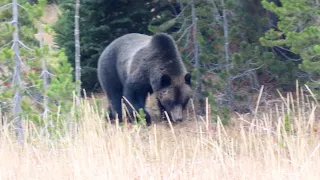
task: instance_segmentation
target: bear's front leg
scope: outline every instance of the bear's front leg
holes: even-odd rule
[[[147,91],[145,91],[143,87],[136,86],[138,85],[134,83],[127,83],[124,89],[124,97],[128,100],[130,104],[125,100],[125,104],[128,110],[131,117],[133,117],[134,110],[138,112],[141,107],[146,115],[146,119],[147,125],[150,125],[151,123],[151,118],[149,114],[145,109],[145,103],[147,96]],[[131,106],[132,104],[133,108]]]

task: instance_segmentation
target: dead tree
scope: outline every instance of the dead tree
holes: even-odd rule
[[[14,71],[12,85],[14,89],[14,95],[12,112],[14,117],[16,134],[17,134],[17,139],[19,144],[23,144],[23,138],[24,140],[22,125],[22,120],[21,115],[22,111],[21,104],[22,99],[21,84],[21,64],[20,53],[19,42],[20,44],[19,37],[18,17],[19,15],[18,8],[18,4],[17,0],[13,0],[12,4],[13,10],[13,21],[12,23],[15,29],[13,35],[13,40],[14,60]]]
[[[222,8],[223,8],[222,13],[223,22],[224,38],[224,48],[225,58],[227,77],[227,83],[226,92],[225,96],[227,97],[227,103],[232,109],[233,103],[233,98],[232,85],[232,81],[230,73],[230,69],[232,69],[233,68],[231,62],[230,64],[229,46],[229,31],[228,22],[227,11],[226,9],[224,0],[220,0]]]
[[[81,95],[81,73],[80,56],[80,40],[79,35],[80,37],[79,28],[79,16],[80,4],[80,0],[76,0],[75,11],[75,17],[74,15],[75,25],[74,33],[75,39],[75,78],[77,83],[78,83],[76,88],[78,100],[80,99]]]

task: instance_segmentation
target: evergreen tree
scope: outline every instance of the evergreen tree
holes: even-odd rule
[[[19,40],[12,40],[12,34],[17,27],[12,26],[10,22],[13,12],[10,8],[1,9],[0,18],[5,20],[1,22],[0,27],[2,29],[0,45],[0,63],[2,72],[0,75],[0,106],[2,113],[4,110],[8,118],[16,117],[7,110],[14,105],[14,90],[18,84],[21,98],[21,110],[19,116],[27,117],[40,125],[51,123],[50,124],[54,125],[52,120],[56,120],[57,118],[69,113],[72,101],[72,92],[75,87],[72,81],[72,67],[68,62],[63,50],[55,51],[48,46],[43,44],[40,37],[40,44],[35,37],[38,30],[43,28],[40,18],[43,12],[43,9],[46,4],[45,0],[39,0],[38,3],[32,5],[27,2],[20,1],[19,8]],[[18,72],[13,60],[16,55],[21,64],[20,69],[20,82],[12,86],[13,79]],[[20,47],[20,52],[18,57],[11,46],[14,41],[18,42]],[[0,5],[10,3],[7,1]],[[44,26],[44,29],[49,30],[48,27]],[[49,119],[43,117],[52,116]],[[41,30],[38,34],[41,35]],[[45,100],[48,96],[48,101]]]
[[[267,27],[267,20],[263,11],[263,8],[258,0],[243,0],[237,1],[227,0],[223,1],[219,0],[199,1],[194,1],[196,20],[196,27],[192,19],[193,15],[192,6],[193,1],[189,0],[184,0],[179,3],[181,12],[173,18],[167,20],[157,27],[150,26],[149,29],[154,32],[165,31],[171,33],[177,41],[184,59],[190,70],[193,70],[193,76],[195,79],[199,73],[202,86],[200,91],[201,95],[199,98],[204,100],[204,98],[209,97],[214,113],[218,112],[228,114],[228,106],[233,110],[237,110],[242,112],[254,110],[252,106],[254,101],[251,97],[253,93],[257,93],[260,87],[259,75],[263,76],[270,73],[278,74],[274,69],[280,64],[277,57],[259,44],[259,38]],[[199,66],[196,65],[196,53],[199,53]],[[179,30],[172,32],[171,30],[173,26]],[[193,32],[196,32],[196,43],[193,37]],[[194,46],[195,42],[199,47],[198,51]]]
[[[294,58],[283,53],[287,60],[299,65],[300,70],[304,72],[301,77],[310,81],[312,86],[319,89],[320,81],[319,82],[320,74],[320,48],[319,44],[320,32],[319,27],[320,23],[319,19],[320,15],[319,6],[319,1],[315,0],[281,0],[281,5],[276,5],[275,3],[264,0],[261,2],[266,9],[276,14],[279,20],[277,27],[270,29],[261,39],[262,44],[266,46],[279,48],[291,53],[298,55]]]
[[[89,92],[96,89],[98,87],[98,83],[96,69],[98,59],[104,48],[113,40],[122,35],[129,33],[138,33],[151,34],[148,31],[148,25],[154,14],[151,12],[152,6],[148,0],[124,0],[120,1],[112,0],[108,1],[94,0],[83,0],[81,3],[80,18],[79,20],[81,33],[80,42],[81,66],[82,88],[85,88]],[[74,66],[74,56],[75,52],[74,39],[74,27],[75,1],[71,0],[64,0],[61,4],[62,14],[59,19],[54,28],[56,33],[55,41],[60,47],[65,48],[70,63]]]

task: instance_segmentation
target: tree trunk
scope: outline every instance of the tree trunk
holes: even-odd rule
[[[15,124],[15,128],[17,136],[17,139],[19,144],[23,144],[24,136],[23,138],[22,120],[21,115],[22,111],[21,104],[22,99],[21,86],[21,76],[20,78],[21,70],[21,61],[20,57],[19,40],[18,19],[18,4],[17,0],[13,0],[12,4],[13,8],[13,25],[15,29],[15,30],[13,34],[13,40],[14,60],[15,66],[12,85],[14,89],[15,94],[14,95],[13,110],[12,108]]]
[[[42,58],[42,75],[44,92],[43,93],[43,109],[44,107],[43,115],[43,119],[49,126],[53,127],[53,124],[51,120],[49,122],[48,115],[50,111],[48,98],[47,93],[49,85],[48,79],[49,81],[49,77],[50,78],[47,66],[46,58]],[[40,22],[39,33],[39,43],[41,50],[43,47],[43,34],[42,25]],[[49,135],[48,129],[49,128],[45,127],[46,128],[45,130],[48,134]]]
[[[201,88],[200,71],[199,52],[199,46],[197,40],[197,18],[195,4],[195,0],[192,0],[191,9],[192,7],[192,36],[194,51],[194,58],[196,73],[196,84],[195,88],[196,92],[196,97],[199,101],[199,107],[201,112],[199,113],[203,114],[204,106],[204,102],[201,96]]]
[[[229,39],[228,32],[229,34],[228,26],[227,11],[225,8],[225,4],[224,0],[221,0],[221,5],[223,9],[222,13],[223,19],[224,38],[224,44],[225,58],[227,77],[227,81],[226,94],[225,94],[227,97],[228,104],[231,108],[233,105],[233,99],[232,86],[232,82],[230,74],[230,69],[233,68],[232,65],[232,63],[230,63],[229,52]]]
[[[46,94],[48,90],[48,80],[49,76],[46,63],[46,59],[44,58],[42,58],[42,75],[44,90],[43,95],[44,93],[43,98],[44,110],[43,114],[44,120],[47,120],[49,110],[48,103],[48,98]],[[39,45],[42,50],[43,47],[43,39],[42,28],[42,24],[40,24],[39,31]]]
[[[76,88],[78,100],[77,101],[80,99],[81,95],[81,73],[80,56],[80,46],[79,29],[79,16],[80,4],[80,0],[76,0],[75,11],[75,17],[74,15],[75,21],[75,27],[74,31],[75,39],[75,74],[76,82],[78,83]]]

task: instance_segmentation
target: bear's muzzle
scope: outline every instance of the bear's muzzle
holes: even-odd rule
[[[172,117],[171,121],[176,122],[182,121],[182,116],[183,118],[182,113],[182,107],[181,105],[178,105],[174,106],[170,113],[171,115],[171,119]]]

